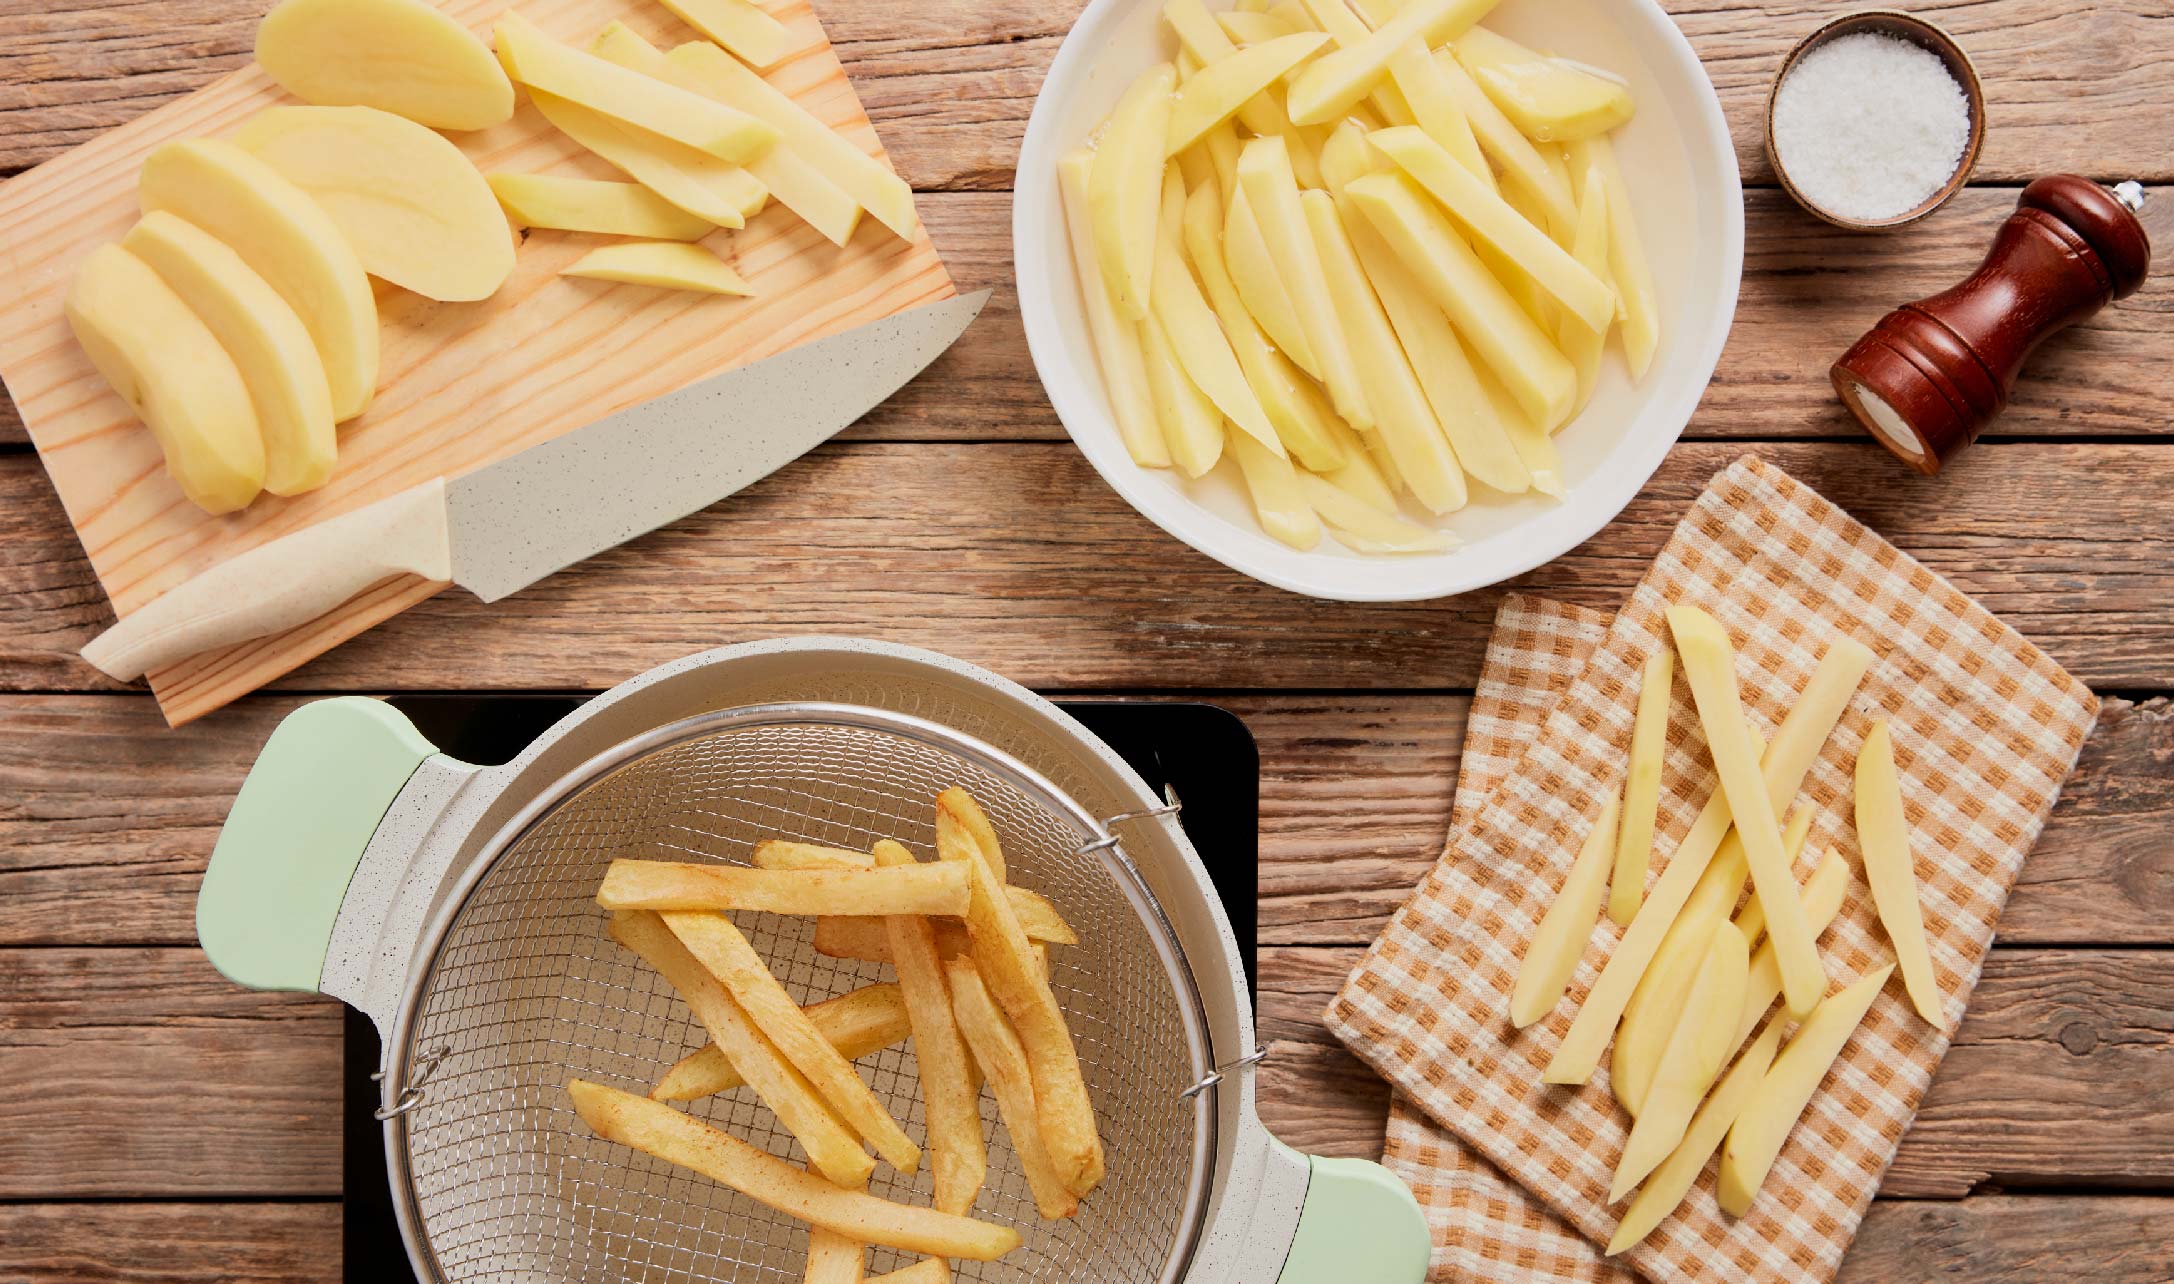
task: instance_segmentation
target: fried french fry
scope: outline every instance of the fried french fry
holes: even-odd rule
[[[865,1284],[865,1244],[857,1238],[811,1224],[802,1284]],[[865,1183],[852,1189],[865,1192]]]
[[[818,919],[813,943],[817,952],[826,956],[878,963],[895,963],[882,919],[857,916],[827,916]],[[934,923],[939,954],[944,960],[971,954],[971,940],[964,925],[948,919],[938,919]],[[1033,939],[1032,947],[1046,975],[1047,969],[1047,944]]]
[[[923,1095],[934,1180],[934,1204],[941,1211],[963,1214],[970,1210],[986,1177],[986,1161],[976,1087],[972,1080],[967,1050],[955,1019],[933,926],[927,918],[915,915],[893,915],[885,919],[889,943],[908,1010]],[[886,840],[875,844],[874,855],[880,866],[911,864],[915,859],[902,845]]]
[[[898,984],[887,982],[871,985],[807,1007],[805,1011],[818,1030],[849,1061],[905,1040],[911,1033],[905,1003]],[[689,1100],[739,1088],[745,1082],[720,1045],[712,1043],[684,1057],[667,1071],[650,1094],[656,1100]]]
[[[766,869],[834,869],[843,868],[870,869],[875,867],[875,858],[868,852],[795,841],[771,839],[757,844],[750,858],[756,867]]]
[[[913,1265],[878,1276],[868,1277],[865,1284],[951,1284],[953,1279],[947,1260],[940,1258],[927,1258]]]
[[[959,867],[936,864],[894,869],[846,870],[768,870],[720,865],[617,859],[610,864],[597,895],[598,904],[607,909],[643,909],[661,911],[709,911],[746,910],[795,915],[911,913],[965,915],[969,900],[965,872]]]
[[[959,861],[978,853],[1000,883],[1007,880],[1006,864],[1001,845],[993,826],[977,802],[966,789],[954,786],[939,793],[936,799],[936,829],[938,857],[943,861]]]
[[[843,1056],[785,990],[738,928],[721,913],[673,911],[661,914],[665,924],[695,958],[717,978],[765,1036],[815,1086],[835,1112],[872,1145],[883,1158],[904,1173],[916,1170],[920,1152]]]
[[[780,1054],[733,998],[672,933],[658,915],[644,911],[618,911],[609,925],[613,938],[646,961],[671,983],[743,1081],[749,1083],[806,1150],[826,1178],[843,1186],[865,1181],[874,1164],[856,1139],[800,1073]]]
[[[780,1212],[861,1241],[929,1255],[988,1261],[1017,1248],[1021,1236],[1010,1228],[929,1209],[898,1204],[857,1191],[840,1188],[659,1102],[578,1078],[569,1081],[568,1090],[578,1114],[599,1136],[701,1173]]]
[[[1045,1218],[1070,1218],[1079,1204],[1054,1167],[1041,1134],[1035,1092],[1026,1054],[1010,1021],[997,1007],[972,960],[961,958],[946,964],[954,1010],[962,1033],[991,1086],[1038,1209]]]

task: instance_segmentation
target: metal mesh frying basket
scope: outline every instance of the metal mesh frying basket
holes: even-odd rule
[[[645,1092],[670,1064],[708,1039],[663,978],[608,938],[594,891],[614,857],[744,864],[755,841],[778,837],[864,850],[887,836],[932,859],[934,795],[952,784],[971,790],[1002,837],[1011,881],[1049,896],[1079,932],[1080,944],[1051,949],[1051,979],[1071,1027],[1107,1150],[1107,1177],[1069,1222],[1039,1219],[989,1092],[982,1099],[989,1176],[973,1215],[1019,1229],[1023,1245],[996,1263],[953,1262],[959,1280],[1142,1284],[1177,1279],[1196,1237],[1213,1171],[1212,1093],[1192,1090],[1211,1075],[1202,1005],[1173,932],[1106,825],[1008,755],[929,721],[852,705],[794,703],[729,710],[679,722],[602,754],[528,804],[452,890],[420,952],[398,1020],[389,1070],[403,1105],[391,1146],[396,1197],[441,1280],[490,1284],[628,1281],[782,1284],[802,1278],[806,1226],[708,1179],[593,1136],[574,1114],[563,1085],[576,1076]],[[811,919],[740,912],[732,916],[797,1000],[809,1004],[888,977],[887,967],[817,954]],[[799,1164],[806,1156],[749,1088],[682,1105],[730,1134]],[[908,1044],[860,1060],[861,1074],[917,1144],[927,1140],[915,1059]],[[932,1203],[927,1160],[911,1179],[880,1163],[871,1191],[907,1203]],[[911,1264],[913,1256],[872,1248],[870,1274]]]

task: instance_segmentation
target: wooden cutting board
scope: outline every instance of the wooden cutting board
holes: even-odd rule
[[[908,244],[867,216],[847,246],[835,247],[774,201],[743,230],[716,233],[708,240],[756,289],[753,299],[728,299],[561,277],[558,270],[603,239],[548,231],[528,233],[512,276],[492,299],[443,305],[378,283],[383,352],[378,396],[368,412],[342,427],[339,471],[325,488],[293,499],[264,495],[242,513],[213,518],[187,501],[168,477],[153,437],[97,375],[67,329],[62,303],[77,262],[95,246],[121,237],[136,218],[135,179],[144,154],[169,139],[222,134],[259,109],[290,100],[255,64],[0,185],[0,370],[102,585],[120,615],[229,556],[439,475],[455,475],[737,365],[955,292],[925,231]],[[441,586],[409,577],[389,581],[291,633],[200,655],[148,677],[168,721],[177,726],[248,692],[435,592]],[[807,0],[772,0],[766,7],[795,34],[794,51],[765,77],[879,159],[881,144]],[[623,178],[547,124],[525,100],[510,123],[450,138],[482,169]],[[549,34],[582,46],[606,23],[619,19],[663,46],[698,37],[660,6],[640,0],[519,0],[518,9]],[[484,37],[507,0],[443,0],[440,7]]]

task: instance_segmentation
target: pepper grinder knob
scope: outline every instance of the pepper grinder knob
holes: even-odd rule
[[[1980,266],[1960,285],[1888,313],[1835,363],[1829,374],[1843,403],[1878,441],[1928,476],[1970,443],[2007,403],[2016,378],[2029,354],[2045,339],[2139,289],[2148,274],[2151,247],[2130,201],[2141,204],[2140,191],[2127,183],[2118,194],[2086,178],[2066,174],[2041,177],[2026,187]]]

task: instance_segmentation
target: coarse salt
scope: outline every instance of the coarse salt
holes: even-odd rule
[[[1852,33],[1826,42],[1802,56],[1779,85],[1773,106],[1773,136],[1779,162],[1800,194],[1823,211],[1851,220],[1871,222],[1899,217],[1934,195],[1957,170],[1970,135],[1970,107],[1963,89],[1936,54],[1907,40],[1879,33]]]

